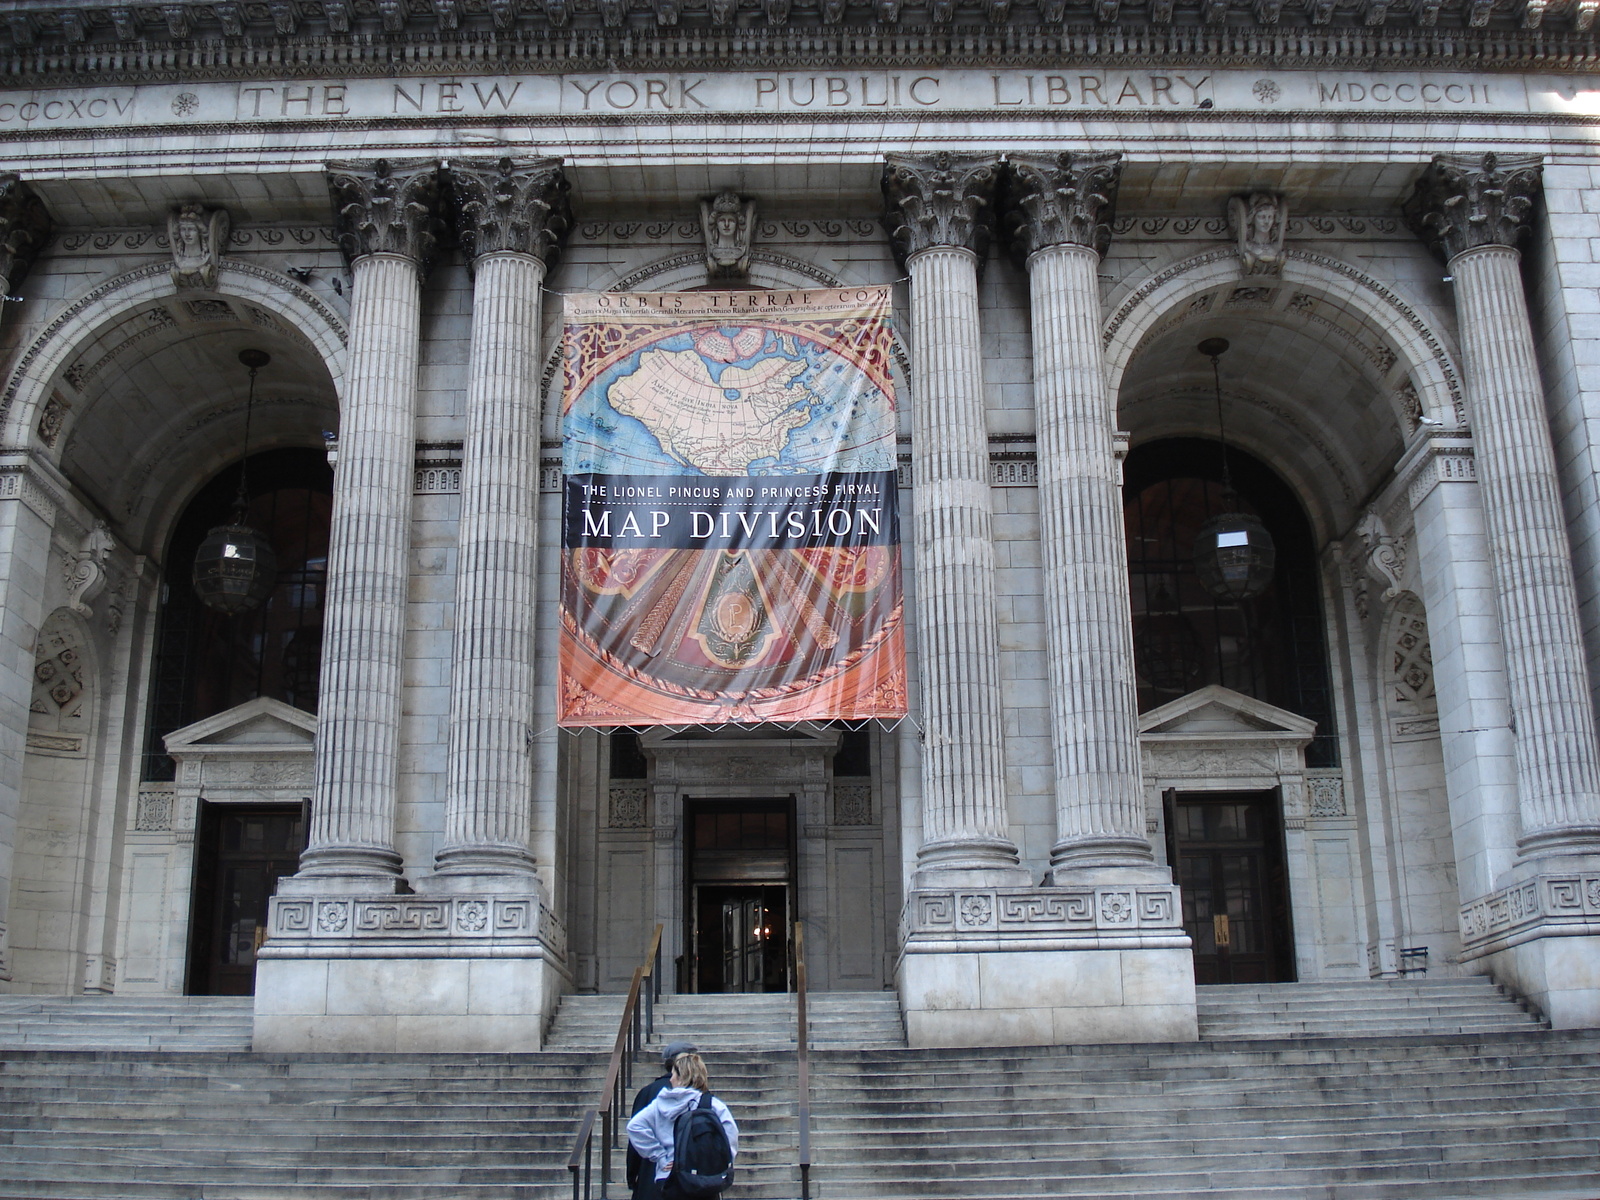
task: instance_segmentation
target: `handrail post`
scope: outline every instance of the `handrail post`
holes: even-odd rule
[[[796,921],[794,938],[796,991],[796,1035],[798,1078],[797,1113],[798,1135],[798,1163],[801,1181],[801,1200],[810,1200],[809,1177],[811,1163],[809,1119],[810,1113],[807,974],[804,956],[803,923]]]

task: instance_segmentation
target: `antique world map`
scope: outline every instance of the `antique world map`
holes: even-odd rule
[[[896,424],[886,289],[852,291],[647,294],[569,297],[565,347],[563,604],[561,723],[568,725],[714,724],[905,715],[895,456]]]

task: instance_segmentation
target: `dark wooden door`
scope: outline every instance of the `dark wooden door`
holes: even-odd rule
[[[701,886],[698,899],[698,988],[699,992],[752,993],[788,991],[788,944],[787,889],[780,885],[760,886]]]
[[[1197,984],[1293,981],[1294,977],[1293,944],[1276,793],[1179,795],[1169,810],[1170,842],[1177,849],[1175,878],[1182,890],[1184,925],[1193,942]]]
[[[253,995],[256,953],[265,937],[269,901],[280,878],[295,872],[307,838],[304,806],[230,806],[202,803],[196,842],[197,853],[188,991],[200,995]]]

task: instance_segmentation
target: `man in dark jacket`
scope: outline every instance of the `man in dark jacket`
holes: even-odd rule
[[[662,1051],[663,1074],[636,1092],[630,1116],[636,1114],[649,1105],[663,1089],[669,1085],[674,1062],[680,1055],[699,1052],[698,1046],[686,1041],[675,1041],[666,1045]],[[658,1200],[661,1194],[654,1170],[637,1152],[630,1142],[626,1154],[626,1178],[633,1200]]]

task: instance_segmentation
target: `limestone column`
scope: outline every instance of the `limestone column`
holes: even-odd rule
[[[977,280],[994,228],[994,196],[1001,163],[993,156],[940,154],[929,158],[888,156],[882,181],[888,228],[897,260],[911,276],[913,359],[913,522],[923,733],[923,842],[918,853],[917,886],[1026,883],[1009,830],[1006,801],[988,446],[982,380]]]
[[[413,471],[421,286],[437,245],[438,163],[431,161],[330,162],[327,173],[339,240],[352,272],[350,336],[330,539],[311,827],[299,874],[279,887],[282,894],[304,889],[386,891],[398,887],[402,860],[393,847],[402,691],[402,664]]]
[[[1437,156],[1419,182],[1407,214],[1453,275],[1465,381],[1510,690],[1521,820],[1520,853],[1525,860],[1549,853],[1600,853],[1600,764],[1555,460],[1516,245],[1523,234],[1541,182],[1538,156]]]
[[[49,458],[42,445],[37,459],[28,449],[37,444],[37,433],[13,450],[0,456],[0,981],[10,980],[8,932],[12,869],[39,626],[44,617],[44,589],[50,566],[50,538],[58,507],[56,498],[69,490],[54,470],[40,462]],[[51,222],[38,198],[15,173],[0,174],[0,291],[13,296],[50,233]]]
[[[1119,153],[1012,156],[1005,225],[1014,255],[1025,264],[1029,276],[1038,448],[1041,552],[1044,570],[1046,647],[1051,697],[1058,837],[1051,851],[1055,882],[1064,883],[1073,868],[1154,864],[1145,829],[1129,588],[1118,463],[1114,450],[1115,408],[1104,383],[1097,268],[1108,242],[1122,163]]]
[[[541,295],[543,280],[570,225],[569,188],[558,159],[506,160],[493,164],[454,161],[449,165],[459,239],[474,272],[473,309],[466,396],[467,424],[463,453],[444,841],[437,855],[435,885],[530,888],[535,861],[530,846],[536,609]]]

